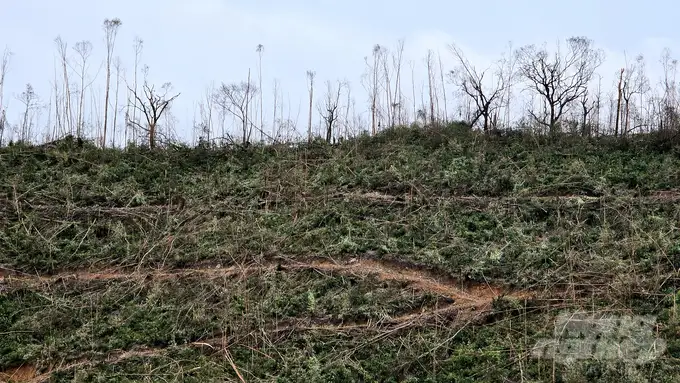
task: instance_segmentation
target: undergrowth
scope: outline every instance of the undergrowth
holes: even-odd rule
[[[433,128],[402,127],[333,145],[316,142],[292,147],[279,145],[238,148],[192,148],[178,145],[155,151],[146,148],[98,149],[87,143],[65,140],[39,148],[20,144],[0,148],[0,277],[0,367],[0,372],[28,364],[54,381],[215,381],[234,380],[292,382],[383,381],[387,382],[622,381],[673,381],[680,376],[677,305],[677,271],[680,266],[680,150],[657,137],[606,138],[540,137],[524,134],[482,136],[456,125]],[[531,357],[531,348],[538,339],[552,334],[555,315],[562,310],[579,308],[658,317],[657,333],[669,345],[662,357],[638,368],[619,362],[590,360],[567,366]],[[519,301],[500,297],[476,316],[457,310],[424,317],[452,303],[439,292],[416,289],[397,274],[391,281],[370,276],[271,266],[240,275],[178,273],[191,269],[215,269],[303,261],[311,257],[340,262],[368,260],[431,270],[451,280],[541,293],[539,298]],[[83,270],[129,272],[130,278],[72,279],[67,275]],[[163,269],[165,278],[151,273]]]

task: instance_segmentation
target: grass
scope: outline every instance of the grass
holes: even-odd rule
[[[174,147],[153,151],[138,147],[102,150],[67,139],[41,148],[19,144],[0,149],[0,336],[0,377],[56,381],[220,381],[333,382],[676,381],[680,375],[680,326],[677,270],[680,266],[680,149],[651,136],[623,140],[517,135],[487,138],[454,125],[434,128],[401,127],[333,146],[317,142],[296,147],[204,148]],[[657,334],[669,345],[663,356],[638,368],[626,362],[587,360],[572,366],[530,356],[536,340],[551,336],[557,313],[578,308],[619,314],[657,316]]]

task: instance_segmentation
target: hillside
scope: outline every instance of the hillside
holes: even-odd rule
[[[486,137],[455,126],[428,129],[398,128],[333,146],[324,144],[217,149],[177,147],[151,151],[145,148],[101,149],[67,140],[39,147],[17,145],[0,148],[0,379],[19,381],[300,382],[579,382],[678,381],[680,377],[680,325],[677,269],[680,265],[680,149],[649,136],[626,140],[534,137],[530,136]],[[578,310],[624,316],[652,315],[655,336],[666,341],[664,354],[643,365],[620,359],[589,359],[568,365],[533,355],[532,349],[539,340],[552,337],[558,314]]]

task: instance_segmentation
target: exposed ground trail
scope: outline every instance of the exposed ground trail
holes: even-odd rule
[[[367,337],[367,343],[382,337],[440,318],[447,321],[455,326],[463,327],[476,320],[483,318],[491,313],[491,302],[484,302],[480,299],[475,303],[460,304],[454,303],[436,309],[410,313],[376,322],[363,322],[334,325],[295,322],[278,324],[265,329],[270,334],[288,334],[294,332],[345,332],[359,331],[374,335]],[[110,352],[104,359],[92,359],[84,358],[70,363],[52,366],[47,372],[39,373],[34,365],[23,365],[0,373],[0,382],[42,383],[49,381],[53,374],[102,363],[115,364],[134,357],[161,357],[169,351],[165,348],[142,347],[131,350]],[[207,351],[224,353],[229,347],[229,340],[219,333],[208,339],[203,339],[180,346],[200,348]]]
[[[434,272],[415,267],[384,260],[352,259],[347,262],[336,262],[324,259],[313,259],[306,261],[288,261],[284,260],[268,261],[260,264],[224,267],[214,266],[201,266],[179,269],[151,269],[133,270],[129,272],[113,269],[97,271],[80,270],[63,272],[47,276],[12,273],[0,267],[0,286],[25,285],[34,286],[68,280],[94,281],[99,280],[110,281],[136,279],[172,279],[200,275],[210,278],[237,277],[277,270],[297,271],[304,270],[316,270],[320,272],[335,272],[366,277],[372,274],[381,280],[389,280],[405,282],[417,290],[447,297],[462,304],[464,302],[475,305],[482,305],[501,295],[517,298],[528,298],[531,294],[527,292],[506,290],[501,287],[487,284],[475,284],[466,286],[450,278],[443,277]]]
[[[38,289],[42,286],[67,281],[107,281],[136,280],[140,281],[191,277],[199,275],[210,279],[225,278],[235,278],[278,270],[289,272],[312,270],[323,273],[337,273],[367,277],[372,276],[379,279],[405,282],[409,287],[448,298],[449,303],[435,308],[421,309],[395,317],[387,317],[379,321],[357,322],[334,324],[302,320],[296,320],[269,325],[263,330],[273,336],[285,336],[290,333],[304,331],[329,332],[348,332],[357,331],[374,333],[376,339],[410,327],[433,322],[444,322],[454,326],[464,326],[477,319],[481,319],[492,313],[492,301],[501,296],[517,299],[529,299],[535,295],[529,291],[510,290],[487,284],[464,284],[433,271],[390,261],[370,259],[353,259],[343,262],[317,258],[303,261],[271,260],[258,264],[224,267],[204,265],[180,269],[134,269],[130,271],[111,269],[98,271],[78,270],[43,276],[15,273],[0,268],[0,293],[3,289],[21,286]],[[0,382],[9,380],[35,383],[48,381],[52,374],[98,363],[117,363],[132,357],[162,356],[166,349],[143,348],[141,349],[109,353],[105,359],[91,360],[86,359],[59,366],[54,366],[44,373],[38,373],[33,366],[27,365],[0,373]],[[221,334],[216,334],[209,339],[198,340],[188,346],[211,349],[215,352],[224,352],[225,340]]]

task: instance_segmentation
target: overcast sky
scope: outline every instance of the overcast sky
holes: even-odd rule
[[[528,43],[551,43],[576,35],[589,36],[606,54],[606,61],[599,71],[605,78],[602,86],[610,86],[616,72],[624,63],[624,52],[631,58],[640,53],[647,57],[649,75],[655,83],[660,74],[659,59],[664,46],[678,54],[677,4],[670,1],[572,0],[565,2],[530,0],[451,1],[355,0],[278,0],[99,0],[2,0],[0,11],[0,50],[6,45],[13,53],[5,87],[5,104],[9,104],[8,120],[18,122],[21,112],[16,98],[28,82],[32,84],[43,101],[48,102],[54,72],[55,48],[54,39],[59,35],[71,46],[82,40],[90,40],[94,45],[92,76],[96,73],[105,51],[102,23],[105,18],[120,18],[123,23],[116,42],[116,52],[130,76],[134,61],[133,41],[137,36],[144,40],[142,63],[149,66],[150,79],[157,84],[172,82],[175,90],[182,93],[173,108],[181,135],[188,138],[196,105],[210,84],[245,80],[250,69],[257,75],[257,44],[263,44],[263,85],[265,89],[265,120],[270,121],[274,79],[278,79],[286,105],[294,119],[300,110],[300,125],[305,126],[306,70],[316,70],[318,85],[326,80],[347,79],[351,84],[359,112],[367,110],[367,99],[360,80],[365,67],[364,58],[376,43],[393,49],[399,39],[405,39],[405,66],[409,72],[408,61],[415,60],[418,81],[423,81],[425,70],[424,58],[428,49],[440,52],[446,70],[451,69],[452,59],[446,45],[455,42],[476,65],[485,65],[501,57],[511,42],[515,48]],[[102,72],[94,90],[101,91],[104,77]]]

